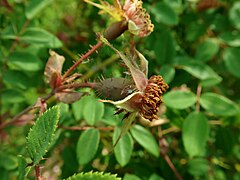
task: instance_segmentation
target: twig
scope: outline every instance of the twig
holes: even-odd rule
[[[199,84],[197,88],[196,99],[197,97],[196,102],[196,111],[199,112],[200,110],[200,99],[202,88],[201,84],[200,86]]]
[[[87,130],[91,128],[93,128],[103,131],[113,131],[114,129],[114,127],[96,127],[86,126],[82,127],[76,126],[69,127],[65,126],[60,126],[58,127],[66,130],[79,131],[83,131]]]
[[[97,44],[90,49],[87,53],[82,56],[81,57],[81,58],[72,65],[66,72],[63,76],[63,79],[67,78],[74,69],[81,63],[82,63],[83,60],[87,58],[92,54],[99,48],[103,45],[103,42],[98,42]]]
[[[40,172],[40,167],[41,166],[37,165],[35,167],[35,172],[37,180],[42,180]]]
[[[166,155],[168,154],[164,155],[164,158],[167,163],[174,173],[178,180],[182,180],[182,178],[175,167],[168,155]]]

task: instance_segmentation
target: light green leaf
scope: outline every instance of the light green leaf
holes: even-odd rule
[[[45,30],[40,28],[36,28],[30,27],[31,28],[27,28],[26,30],[19,39],[20,41],[26,43],[35,44],[39,46],[42,46],[48,48],[58,48],[62,46],[62,44],[61,42],[56,36]]]
[[[14,89],[6,89],[1,92],[2,93],[1,95],[1,99],[3,103],[19,103],[24,101],[25,99],[25,97],[24,97],[22,92]]]
[[[123,180],[141,180],[139,177],[133,174],[128,174],[128,173],[124,175]]]
[[[94,172],[90,171],[92,172],[82,173],[84,172],[76,174],[66,179],[69,180],[121,180],[121,178],[118,178],[116,174],[105,173],[101,172]]]
[[[18,166],[18,161],[17,157],[12,154],[11,154],[7,152],[5,153],[0,153],[0,167],[2,167],[7,170],[10,171],[16,169]]]
[[[73,114],[76,120],[79,120],[84,118],[83,115],[83,113],[85,105],[87,102],[92,100],[92,97],[90,96],[83,96],[80,100],[75,102],[71,104],[73,110]]]
[[[76,152],[77,154],[77,158],[80,165],[81,163],[81,165],[89,163],[92,160],[96,153],[99,145],[100,138],[100,134],[99,130],[95,129],[89,129],[85,131],[84,131],[81,135],[78,141],[77,146]]]
[[[204,153],[207,140],[209,136],[209,128],[208,119],[200,112],[191,112],[185,120],[183,124],[182,132],[182,136],[184,147],[186,151],[191,157],[196,156],[200,156]]]
[[[202,158],[195,158],[197,159],[193,159],[189,160],[188,165],[187,163],[188,172],[194,176],[201,176],[207,174],[208,174],[210,167],[207,160]]]
[[[234,102],[227,98],[221,95],[220,95],[213,93],[204,93],[206,94],[202,94],[200,98],[200,102],[201,106],[205,109],[210,113],[215,114],[213,115],[226,116],[232,116],[238,114],[240,111],[239,112],[239,107]]]
[[[235,32],[226,32],[224,31],[223,33],[219,35],[220,40],[227,44],[228,45],[234,47],[239,47],[240,45],[240,34]]]
[[[5,84],[10,86],[14,88],[25,89],[23,90],[27,89],[29,81],[29,79],[27,75],[22,72],[18,71],[11,70],[7,70],[5,71],[4,71],[2,75],[2,79],[4,83]]]
[[[175,71],[174,67],[173,67],[169,65],[163,65],[160,70],[159,74],[163,76],[164,81],[168,84],[173,80],[175,75]]]
[[[116,158],[118,162],[122,167],[126,165],[129,161],[133,150],[133,142],[132,138],[128,132],[123,135],[122,136],[117,144],[114,148],[114,153]],[[114,131],[113,138],[113,144],[115,144],[121,132],[121,129],[118,127],[116,127]]]
[[[25,14],[28,19],[32,19],[45,8],[54,1],[52,0],[32,0],[28,1],[28,5],[27,3]]]
[[[43,68],[43,64],[41,60],[36,56],[30,53],[26,52],[22,52],[18,51],[20,52],[13,52],[8,58],[8,64],[11,69],[26,71],[37,71]]]
[[[37,119],[35,124],[30,130],[27,137],[27,150],[32,160],[34,165],[37,165],[49,149],[53,140],[54,140],[54,134],[56,130],[60,115],[59,107],[58,106],[54,106],[45,112]]]
[[[236,1],[231,8],[229,12],[229,16],[230,20],[235,27],[240,30],[240,20],[239,22],[240,16],[240,2],[238,1]]]
[[[172,7],[167,4],[163,2],[158,2],[158,4],[157,2],[153,8],[152,7],[152,12],[155,16],[156,21],[159,23],[163,23],[167,25],[174,25],[178,24],[179,19],[178,18],[177,14],[176,13],[172,8]]]
[[[150,153],[157,157],[159,156],[159,148],[157,143],[154,137],[148,130],[143,127],[139,125],[134,125],[130,130],[132,135],[136,141]]]
[[[18,155],[18,180],[25,180],[26,178],[26,177],[30,171],[31,167],[29,166],[27,166],[27,162],[25,158],[21,155]]]
[[[196,101],[196,95],[193,93],[189,91],[185,91],[177,90],[176,91],[172,91],[167,93],[163,96],[163,101],[166,106],[177,109],[185,109],[193,105]]]
[[[149,177],[149,180],[163,180],[165,179],[161,177],[155,173],[153,174]]]
[[[200,61],[205,62],[206,62],[212,59],[217,53],[219,49],[219,44],[215,41],[212,39],[208,39],[206,40],[199,45],[196,50],[196,54],[195,58]]]
[[[240,53],[240,48],[226,48],[223,53],[223,59],[226,67],[229,72],[233,75],[238,78],[240,78],[240,59],[239,61]]]
[[[88,124],[91,125],[95,125],[97,121],[101,120],[104,114],[104,103],[100,102],[95,98],[92,96],[90,99],[89,97],[87,102],[86,100],[83,111],[83,116]]]

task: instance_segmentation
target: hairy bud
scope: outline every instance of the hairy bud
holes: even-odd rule
[[[94,89],[97,93],[97,95],[101,98],[107,99],[111,100],[116,101],[123,99],[133,92],[135,89],[134,83],[131,80],[123,78],[107,78],[109,79],[105,79],[100,82],[98,82],[94,88]]]

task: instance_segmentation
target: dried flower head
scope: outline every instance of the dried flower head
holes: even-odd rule
[[[139,36],[140,37],[144,37],[148,35],[153,31],[154,25],[151,23],[150,16],[142,6],[142,1],[140,0],[126,0],[124,5],[123,8],[124,13],[125,17],[128,22],[128,28],[130,32]]]
[[[124,31],[128,29],[130,33],[131,33],[140,37],[144,37],[147,36],[153,31],[154,25],[151,23],[150,16],[146,11],[146,9],[142,7],[142,1],[140,0],[126,0],[123,6],[119,3],[119,0],[115,0],[114,6],[109,4],[104,1],[99,1],[102,3],[100,4],[95,3],[90,0],[84,0],[84,1],[97,7],[102,10],[101,11],[101,12],[105,12],[107,13],[117,21],[117,25],[116,23],[112,25],[109,27],[105,37],[109,40],[113,39],[107,37],[112,37],[116,38],[116,34],[118,35],[117,37],[123,33]],[[114,35],[110,34],[113,33]]]
[[[147,79],[148,67],[148,62],[141,53],[135,50],[136,59],[140,61],[138,64],[135,60],[128,57],[124,54],[120,52],[111,45],[105,38],[101,37],[102,41],[113,49],[121,58],[130,71],[132,78],[135,84],[136,91],[133,92],[123,99],[117,101],[107,100],[103,100],[103,102],[108,102],[114,104],[117,108],[123,109],[129,113],[133,113],[137,112],[141,117],[147,119],[151,121],[158,118],[157,113],[160,106],[162,102],[162,94],[167,91],[168,85],[164,81],[162,77],[158,75],[154,75]]]

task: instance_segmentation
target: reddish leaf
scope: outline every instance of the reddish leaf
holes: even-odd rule
[[[70,104],[78,100],[84,95],[87,93],[79,92],[75,92],[70,89],[65,89],[64,91],[57,93],[56,94],[56,98],[57,96],[58,100],[64,103]]]

